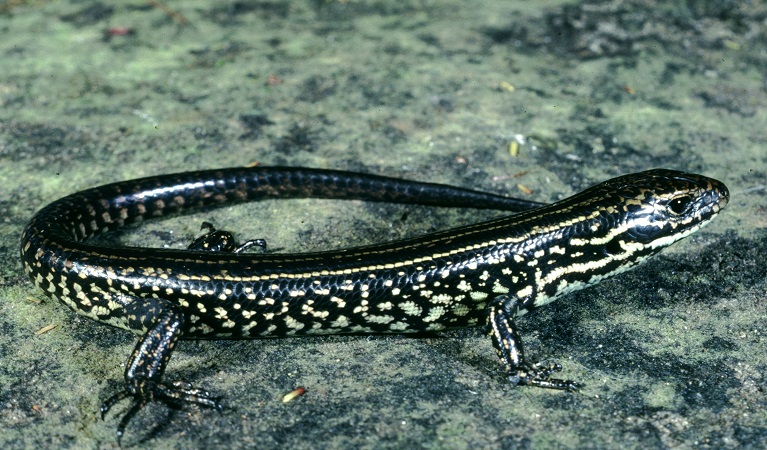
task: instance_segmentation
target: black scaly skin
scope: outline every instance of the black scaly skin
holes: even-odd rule
[[[195,403],[220,409],[218,398],[185,382],[165,383],[162,376],[178,338],[256,338],[315,334],[423,332],[486,324],[502,363],[512,383],[568,390],[577,390],[578,383],[549,377],[562,366],[542,367],[526,363],[514,318],[576,290],[626,270],[707,223],[727,204],[729,193],[723,183],[702,176],[660,169],[614,178],[557,203],[546,205],[448,186],[346,172],[300,168],[256,167],[183,173],[115,183],[75,193],[43,208],[24,229],[20,250],[24,268],[36,285],[80,314],[142,335],[130,358],[125,373],[126,389],[105,401],[102,416],[119,400],[132,396],[134,403],[118,425],[118,440],[131,417],[148,402]],[[201,207],[214,207],[267,198],[316,197],[509,210],[533,210],[512,216],[391,243],[326,252],[294,254],[240,254],[230,235],[213,229],[186,250],[102,247],[86,243],[89,236],[136,221]]]

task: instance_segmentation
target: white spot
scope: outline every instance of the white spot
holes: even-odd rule
[[[526,287],[518,291],[517,290],[516,296],[521,299],[528,297],[532,294],[533,290],[532,286],[526,286]]]
[[[422,320],[427,323],[436,321],[437,320],[445,313],[445,308],[441,306],[437,306],[430,309],[427,316]]]
[[[247,332],[251,329],[257,326],[257,322],[255,321],[251,321],[246,325],[242,327],[242,331],[245,332]]]
[[[285,322],[287,327],[297,331],[303,329],[305,326],[305,324],[298,321],[290,316],[285,316]]]
[[[400,309],[402,309],[404,313],[410,316],[420,316],[422,312],[422,308],[415,303],[416,302],[408,301],[402,303],[398,305]]]
[[[496,279],[491,290],[495,293],[505,294],[509,292],[509,288],[508,288],[500,283],[500,281]]]
[[[227,317],[227,310],[222,307],[217,307],[213,310],[217,313],[215,317],[218,319],[226,319]]]
[[[470,308],[466,305],[458,303],[453,307],[451,311],[454,315],[459,316],[464,316],[470,312]]]
[[[440,295],[433,296],[430,300],[432,303],[437,304],[448,304],[452,303],[455,299],[451,296],[447,294],[438,294]]]
[[[394,319],[394,317],[389,315],[368,315],[367,318],[368,321],[374,323],[386,324],[391,323]]]
[[[349,326],[349,321],[347,317],[342,315],[338,317],[329,325],[333,328],[345,328]]]
[[[483,292],[475,291],[474,291],[469,294],[472,299],[476,301],[481,301],[485,300],[488,296],[488,294]]]

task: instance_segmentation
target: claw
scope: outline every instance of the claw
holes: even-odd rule
[[[516,385],[518,384],[535,386],[545,388],[570,391],[574,392],[580,389],[581,385],[575,381],[559,379],[549,377],[554,373],[562,370],[561,364],[556,363],[552,363],[547,366],[543,366],[540,362],[529,366],[519,368],[515,374],[509,376],[509,380]]]
[[[102,403],[101,409],[101,419],[104,420],[105,416],[108,412],[115,404],[132,395],[131,393],[126,390],[124,390],[115,394],[108,399]]]
[[[213,408],[222,413],[224,409],[219,402],[222,397],[213,395],[206,390],[195,388],[189,382],[177,381],[169,385],[146,380],[129,382],[125,389],[115,394],[102,403],[101,410],[102,420],[114,405],[123,400],[132,397],[133,402],[130,408],[121,419],[117,428],[117,441],[119,446],[122,437],[131,419],[144,407],[150,402],[157,401],[172,405],[176,405],[184,403],[192,403]]]
[[[117,437],[117,443],[120,448],[121,446],[121,439],[127,426],[129,422],[147,403],[144,401],[135,401],[131,407],[125,414],[121,419],[119,423],[116,431]]]

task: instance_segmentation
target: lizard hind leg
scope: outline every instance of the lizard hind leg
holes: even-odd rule
[[[214,408],[221,411],[220,398],[204,390],[195,388],[189,383],[182,381],[167,383],[162,380],[164,372],[177,342],[180,337],[184,321],[183,313],[179,307],[166,300],[134,298],[126,307],[127,316],[134,319],[130,329],[145,329],[146,331],[137,344],[128,361],[125,373],[125,388],[103,402],[101,409],[102,419],[114,405],[127,398],[133,398],[133,404],[120,421],[117,431],[117,438],[119,442],[130,420],[145,406],[151,402],[160,402],[175,406],[191,403]]]
[[[218,230],[209,222],[202,222],[201,230],[207,229],[207,232],[192,242],[187,248],[188,250],[212,252],[239,253],[253,246],[261,247],[264,251],[268,248],[265,239],[256,239],[250,240],[238,245],[232,233],[224,230]]]

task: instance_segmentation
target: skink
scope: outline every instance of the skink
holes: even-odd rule
[[[131,397],[135,401],[118,425],[118,439],[132,417],[148,402],[192,403],[220,408],[219,398],[186,382],[167,383],[162,378],[179,338],[256,338],[345,333],[411,333],[487,324],[496,351],[511,383],[567,390],[578,389],[576,382],[550,377],[562,366],[529,364],[525,359],[515,319],[568,293],[624,271],[708,223],[728,202],[729,192],[722,182],[699,175],[659,169],[617,177],[550,205],[442,185],[338,171],[299,168],[255,167],[180,173],[109,184],[69,195],[41,209],[24,229],[21,242],[22,265],[34,284],[78,313],[98,321],[135,332],[141,337],[125,368],[125,388],[103,404],[102,415],[121,399]],[[87,241],[90,236],[131,223],[172,213],[263,199],[293,197],[318,197],[526,211],[519,214],[390,243],[315,253],[277,254],[239,252],[230,234],[213,229],[188,250],[97,246]]]

